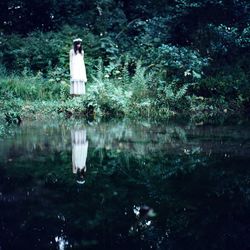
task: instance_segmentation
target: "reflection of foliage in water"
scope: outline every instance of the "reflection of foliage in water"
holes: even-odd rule
[[[140,126],[128,126],[124,122],[113,126],[109,124],[87,126],[87,135],[90,145],[87,161],[87,177],[84,186],[77,185],[71,169],[71,148],[67,125],[61,127],[58,132],[57,127],[45,125],[40,134],[27,128],[16,137],[16,150],[12,144],[7,144],[9,153],[15,149],[19,154],[12,158],[1,158],[0,182],[2,222],[9,230],[0,233],[7,239],[15,245],[23,245],[27,235],[38,236],[31,239],[30,245],[38,244],[46,248],[50,247],[50,240],[56,245],[55,238],[63,238],[76,249],[89,248],[118,249],[137,248],[147,249],[151,247],[162,249],[227,249],[229,242],[244,250],[248,245],[247,234],[250,223],[248,215],[249,207],[249,169],[246,167],[250,156],[235,156],[227,157],[217,152],[209,154],[203,150],[202,143],[197,143],[198,137],[190,138],[190,129],[174,126],[154,126],[147,124]],[[138,222],[133,212],[134,205],[140,206],[145,204],[153,208],[157,215],[147,227],[142,228],[135,234],[129,234],[129,228],[144,225],[142,220]],[[14,221],[10,219],[10,214],[17,214]],[[30,142],[25,135],[28,130],[31,137]],[[202,130],[202,137],[207,141],[206,133]],[[10,235],[19,233],[17,239]],[[32,142],[36,145],[30,151]],[[49,144],[45,148],[44,140]],[[41,242],[36,241],[40,236]]]

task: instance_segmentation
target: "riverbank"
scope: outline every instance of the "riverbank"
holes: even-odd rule
[[[138,105],[138,109],[134,109],[125,113],[124,110],[118,109],[112,109],[112,102],[110,106],[106,105],[94,105],[89,100],[87,94],[86,96],[80,97],[69,98],[65,100],[39,100],[35,101],[27,100],[23,100],[19,98],[13,98],[10,100],[0,100],[0,109],[2,120],[8,123],[18,123],[24,120],[36,120],[51,119],[51,117],[57,118],[55,117],[66,119],[71,118],[95,120],[116,118],[143,119],[175,119],[173,118],[188,120],[198,125],[209,124],[230,119],[232,117],[246,118],[247,116],[239,106],[233,105],[233,103],[229,103],[213,102],[213,100],[200,98],[193,98],[191,105],[187,108],[178,111],[163,107],[157,110],[156,107],[146,107],[144,109]]]
[[[123,74],[121,79],[113,78],[108,78],[101,74],[96,78],[95,77],[86,84],[86,95],[72,98],[69,94],[69,86],[67,74],[61,78],[46,78],[40,74],[34,75],[5,75],[1,78],[0,85],[0,111],[5,120],[10,123],[25,119],[39,119],[53,116],[57,116],[65,118],[85,118],[92,119],[126,117],[133,119],[141,118],[152,119],[166,119],[176,117],[184,117],[198,124],[205,124],[217,119],[226,119],[232,116],[247,116],[247,107],[245,100],[241,96],[227,97],[223,95],[213,95],[209,97],[194,94],[193,89],[196,87],[192,84],[185,84],[179,87],[170,83],[162,87],[156,86],[157,80],[146,74],[144,68],[139,65],[134,75],[130,77]]]

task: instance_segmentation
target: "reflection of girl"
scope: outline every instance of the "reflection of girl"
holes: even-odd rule
[[[85,94],[85,82],[87,82],[86,71],[84,60],[84,52],[82,48],[82,43],[81,45],[82,40],[79,38],[73,40],[73,47],[70,51],[70,71],[71,81],[70,94],[73,95],[80,95]]]
[[[86,162],[88,146],[88,142],[86,139],[86,130],[80,129],[82,130],[73,130],[71,131],[72,149],[72,163],[73,169],[72,169],[74,174],[77,174],[78,180],[77,182],[81,184],[85,183],[84,178],[86,170]]]

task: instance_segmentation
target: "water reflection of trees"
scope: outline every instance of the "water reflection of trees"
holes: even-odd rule
[[[108,124],[103,124],[99,126],[95,127],[89,127],[89,132],[91,140],[94,146],[97,150],[102,149],[115,149],[119,151],[127,150],[134,154],[138,156],[146,154],[152,152],[156,152],[164,147],[175,148],[181,147],[181,144],[186,142],[186,134],[184,129],[180,127],[176,126],[163,128],[155,127],[151,127],[150,124],[142,126],[129,126],[124,123],[122,123],[112,127]]]
[[[249,140],[250,136],[249,130],[233,126],[216,126],[198,127],[186,125],[182,125],[167,123],[155,123],[141,122],[133,123],[126,121],[91,124],[84,124],[78,121],[78,126],[85,126],[88,132],[88,136],[93,148],[97,150],[104,149],[114,149],[122,151],[129,151],[138,157],[144,155],[164,150],[170,153],[181,153],[188,154],[196,149],[207,154],[215,153],[246,154],[250,148]],[[7,151],[15,152],[17,156],[24,151],[30,153],[37,151],[63,151],[71,149],[70,137],[68,135],[68,131],[76,125],[76,121],[72,122],[51,123],[45,123],[25,124],[15,130],[14,133],[15,140],[9,139],[5,139],[4,143],[0,142],[0,153],[4,157]]]
[[[248,214],[249,210],[249,155],[237,154],[239,143],[242,139],[239,132],[227,133],[227,129],[221,131],[214,128],[195,128],[176,126],[155,126],[148,124],[144,124],[129,126],[125,123],[113,124],[104,124],[86,127],[89,142],[88,154],[88,161],[91,166],[88,170],[88,181],[81,191],[70,174],[71,158],[71,140],[69,131],[73,126],[63,127],[63,131],[53,128],[45,133],[41,130],[40,134],[48,136],[46,140],[53,137],[53,141],[50,145],[49,150],[37,147],[34,152],[40,156],[44,151],[44,161],[31,162],[29,158],[22,158],[18,164],[11,162],[11,168],[7,168],[6,173],[1,173],[1,180],[0,189],[4,190],[1,201],[9,209],[8,214],[18,214],[15,224],[20,225],[27,219],[18,213],[20,205],[27,201],[33,216],[21,227],[22,233],[29,233],[34,223],[38,229],[44,234],[43,228],[50,230],[54,236],[58,236],[58,232],[62,229],[69,244],[76,242],[78,248],[88,247],[98,249],[104,245],[108,250],[115,246],[123,246],[125,250],[128,242],[135,248],[171,249],[230,249],[226,245],[230,242],[239,249],[247,249],[249,228],[250,223]],[[136,229],[146,221],[136,219],[133,213],[134,204],[139,206],[146,204],[156,212],[156,217],[152,218],[153,223],[130,236],[131,225]],[[3,233],[15,236],[15,232],[11,227],[3,213],[1,220],[7,228]],[[11,182],[12,189],[9,195],[15,196],[17,200],[12,199],[10,203],[6,194]],[[229,146],[230,157],[224,156],[228,149],[224,146]],[[37,140],[43,143],[42,136],[36,136]],[[246,132],[243,139],[249,138]],[[41,218],[40,223],[37,223],[37,218]],[[247,149],[246,143],[243,150]],[[31,142],[35,143],[34,137]]]
[[[213,126],[202,127],[190,126],[182,126],[174,124],[154,124],[146,123],[128,124],[124,121],[123,123],[113,124],[107,123],[88,128],[90,138],[95,149],[114,149],[122,151],[125,150],[132,152],[137,156],[149,154],[160,150],[164,150],[170,153],[176,154],[176,153],[188,155],[195,151],[199,151],[208,155],[215,153],[226,153],[238,155],[245,155],[250,149],[250,141],[246,139],[250,137],[250,130],[246,130],[242,133],[243,128],[224,126],[217,127]]]

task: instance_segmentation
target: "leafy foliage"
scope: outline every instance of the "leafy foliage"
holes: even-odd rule
[[[249,53],[250,39],[249,12],[250,6],[247,0],[233,1],[216,1],[210,0],[188,1],[184,0],[172,1],[118,1],[114,0],[92,1],[67,1],[48,0],[43,3],[35,0],[31,5],[27,0],[17,1],[8,0],[0,3],[0,7],[3,11],[0,20],[0,55],[1,71],[6,77],[2,79],[0,88],[3,97],[19,97],[30,100],[55,98],[69,101],[69,51],[72,45],[72,39],[82,36],[88,79],[87,88],[89,93],[84,98],[84,105],[96,109],[95,113],[120,114],[132,114],[144,113],[148,115],[164,109],[170,115],[183,109],[187,112],[192,110],[191,99],[196,96],[196,105],[204,106],[199,97],[222,100],[233,109],[232,103],[237,103],[235,111],[247,109],[250,105],[249,95],[250,91],[249,78]]]

